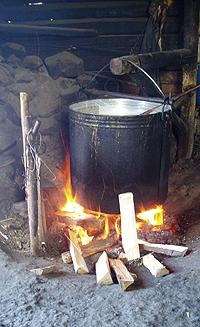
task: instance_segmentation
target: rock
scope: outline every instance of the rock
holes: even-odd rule
[[[64,51],[55,55],[48,57],[44,60],[50,75],[55,79],[59,77],[64,77],[75,78],[80,75],[83,74],[84,70],[83,60],[80,58],[69,52],[65,51]]]
[[[23,59],[25,57],[26,51],[24,46],[17,43],[6,42],[8,43],[4,43],[1,48],[2,54],[5,58],[7,58],[11,55],[13,54],[17,57]]]
[[[5,110],[4,104],[0,99],[0,123],[5,121],[6,117],[7,119],[7,114]]]
[[[0,99],[1,99],[0,103],[2,104],[2,108],[4,108],[6,115],[6,117],[10,120],[15,124],[18,125],[20,124],[19,120],[20,116],[20,110],[19,95],[19,93],[17,97],[13,92],[8,92],[10,91],[3,87],[0,87]]]
[[[59,112],[57,113],[56,113],[47,118],[44,118],[40,117],[40,123],[41,123],[40,127],[40,131],[42,131],[46,133],[49,132],[47,131],[53,128],[57,128],[59,130],[61,129],[59,128],[61,124],[61,113]]]
[[[62,109],[61,108],[61,104],[60,97],[58,92],[56,83],[52,80],[50,80],[46,82],[42,84],[41,84],[37,90],[36,94],[30,103],[30,112],[33,117],[48,117]]]
[[[16,127],[10,122],[7,119],[6,121],[0,124],[0,152],[3,151],[4,151],[10,147],[15,145],[16,143],[17,137],[18,139],[17,131]]]
[[[3,56],[0,55],[0,63],[1,63],[5,62],[5,58],[4,60]]]
[[[68,106],[73,102],[78,101],[79,97],[79,93],[80,87],[77,85],[75,85],[65,90],[61,90],[60,93],[61,97],[61,101],[62,105],[66,105]]]
[[[60,174],[60,168],[64,161],[66,155],[64,147],[59,130],[56,128],[52,128],[51,131],[49,131],[48,135],[46,132],[42,132],[42,143],[44,143],[45,147],[45,151],[41,156],[46,165],[43,164],[41,167],[41,172],[42,180],[47,180],[51,181],[56,184],[57,184],[61,183],[58,176],[62,174]],[[62,181],[63,183],[63,174],[62,176]],[[46,166],[47,164],[48,168]]]
[[[77,77],[78,84],[82,87],[87,87],[88,83],[90,82],[92,78],[91,76],[86,74],[83,74]]]
[[[54,82],[56,82],[60,91],[62,92],[71,87],[77,84],[76,80],[74,79],[60,77]]]
[[[24,66],[24,67],[28,68],[32,71],[37,71],[40,67],[44,65],[44,64],[41,58],[38,56],[30,55],[32,56],[27,56],[25,57],[23,62]]]
[[[16,68],[15,79],[17,83],[28,83],[34,80],[35,76],[36,75],[31,72],[30,71],[30,70],[23,68],[18,68],[17,70]]]
[[[15,68],[14,68],[9,64],[5,62],[2,62],[1,65],[2,66],[7,69],[7,72],[8,70],[10,74],[13,78],[15,75]]]
[[[12,83],[13,81],[12,77],[10,73],[6,67],[4,67],[1,63],[0,66],[0,83],[3,85],[8,85]]]
[[[13,66],[15,68],[19,67],[20,65],[21,67],[21,59],[20,59],[15,55],[13,54],[9,56],[7,60],[7,62]]]

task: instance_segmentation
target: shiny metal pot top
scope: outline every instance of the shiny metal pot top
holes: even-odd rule
[[[73,111],[79,113],[100,116],[98,115],[107,116],[135,116],[140,115],[147,111],[151,109],[156,108],[151,114],[152,115],[157,113],[162,112],[163,107],[163,103],[153,102],[154,101],[137,100],[122,98],[110,98],[108,99],[97,99],[85,101],[73,104],[69,107]],[[165,111],[171,110],[171,105],[165,105]]]

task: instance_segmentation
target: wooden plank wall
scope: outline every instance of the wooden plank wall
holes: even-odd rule
[[[20,0],[16,1],[2,0],[0,6],[0,22],[25,23],[34,25],[81,28],[91,28],[97,30],[98,33],[96,37],[69,38],[58,36],[38,36],[37,34],[30,36],[2,33],[1,38],[1,42],[9,41],[21,43],[25,45],[29,53],[39,55],[43,58],[61,51],[70,49],[76,54],[84,59],[86,70],[95,71],[107,64],[112,57],[129,54],[132,48],[134,53],[140,52],[141,43],[148,17],[148,12],[149,0],[125,0],[121,1],[107,0],[90,0],[86,1],[82,0],[71,0],[67,1],[57,0],[47,0],[41,5],[28,5],[32,1]],[[182,0],[174,0],[173,4],[169,11],[163,38],[163,49],[169,50],[178,48],[182,46],[181,34]],[[172,78],[163,73],[162,82],[170,93],[169,82],[172,83]],[[177,93],[176,84],[177,76],[176,71],[173,76],[175,84],[172,88],[173,93]]]

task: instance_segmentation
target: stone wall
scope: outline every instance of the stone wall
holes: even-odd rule
[[[19,95],[20,91],[29,93],[30,107],[30,111],[33,122],[37,119],[41,122],[40,131],[39,148],[38,150],[41,155],[42,161],[42,181],[45,183],[51,183],[56,184],[60,182],[57,178],[59,169],[65,158],[66,134],[67,127],[66,118],[69,104],[84,98],[80,91],[82,85],[88,78],[84,73],[84,65],[82,60],[69,52],[64,51],[55,55],[48,57],[43,60],[39,57],[26,53],[26,49],[22,45],[13,43],[6,43],[2,45],[0,52],[0,215],[4,217],[14,201],[21,199],[24,195],[23,191],[24,183],[22,157],[22,141],[20,116]]]

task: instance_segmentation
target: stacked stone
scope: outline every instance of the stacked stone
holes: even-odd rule
[[[24,46],[13,43],[7,43],[2,45],[0,52],[0,159],[0,215],[4,216],[13,202],[20,199],[20,190],[24,184],[23,177],[21,124],[20,117],[19,92],[26,92],[29,94],[30,106],[30,111],[33,121],[37,119],[41,121],[40,134],[39,150],[42,160],[42,178],[44,182],[61,183],[58,179],[60,167],[64,160],[66,148],[65,147],[65,134],[62,127],[66,124],[65,119],[70,103],[80,100],[80,92],[81,82],[87,80],[87,75],[85,77],[83,61],[74,55],[65,51],[52,56],[48,57],[43,61],[40,57],[33,55],[27,55]]]

